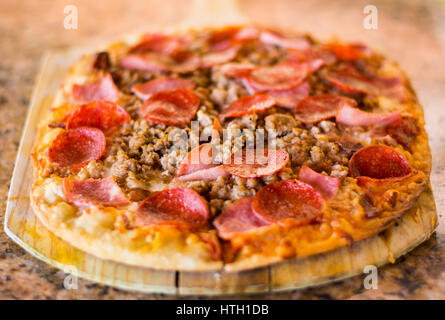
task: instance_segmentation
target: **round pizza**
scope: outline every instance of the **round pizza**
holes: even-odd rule
[[[71,67],[47,119],[42,124],[33,153],[35,181],[31,192],[32,206],[40,221],[56,235],[78,248],[101,258],[138,266],[170,270],[242,270],[266,265],[293,257],[302,257],[326,252],[371,237],[392,226],[415,202],[428,185],[431,160],[422,109],[407,78],[395,63],[363,44],[334,41],[322,43],[309,36],[278,29],[247,25],[184,31],[173,33],[148,33],[116,43],[99,52],[84,56]]]

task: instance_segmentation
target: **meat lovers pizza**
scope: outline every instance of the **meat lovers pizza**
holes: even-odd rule
[[[169,270],[242,270],[266,265],[293,257],[302,257],[326,252],[373,236],[390,227],[413,205],[429,183],[431,160],[422,109],[408,79],[395,63],[364,44],[333,41],[321,43],[309,36],[276,29],[248,25],[185,31],[178,33],[149,33],[113,44],[100,52],[84,56],[70,69],[47,119],[43,122],[32,153],[35,180],[31,193],[32,207],[43,224],[56,235],[78,248],[101,258],[139,266]]]

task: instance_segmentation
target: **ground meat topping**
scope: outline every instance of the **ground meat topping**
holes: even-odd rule
[[[242,98],[250,95],[245,81],[254,68],[305,62],[303,52],[291,51],[277,45],[264,43],[257,39],[251,39],[242,43],[230,63],[236,66],[246,66],[244,76],[236,76],[224,73],[223,64],[216,64],[187,72],[175,72],[174,68],[166,70],[130,70],[119,65],[119,55],[107,51],[96,53],[91,65],[96,70],[109,72],[121,95],[119,104],[132,118],[107,138],[105,154],[99,159],[95,159],[81,168],[61,168],[53,164],[45,166],[41,176],[48,177],[54,175],[61,177],[76,175],[80,179],[100,179],[112,175],[131,201],[141,201],[148,193],[173,186],[184,186],[194,190],[207,200],[212,220],[230,204],[245,197],[253,197],[264,186],[275,182],[297,178],[301,168],[305,166],[333,177],[344,179],[349,175],[348,163],[353,153],[362,147],[377,142],[393,146],[399,144],[408,150],[413,137],[419,133],[415,120],[404,117],[403,121],[384,128],[386,132],[379,137],[370,135],[372,127],[339,125],[333,116],[311,124],[305,124],[296,119],[293,108],[282,108],[276,105],[263,110],[220,120],[225,135],[219,137],[223,144],[216,149],[215,158],[217,163],[222,164],[234,153],[244,149],[260,148],[261,144],[269,148],[284,149],[289,155],[290,161],[282,170],[268,176],[253,178],[242,178],[231,175],[221,176],[214,180],[182,181],[175,179],[179,165],[191,150],[199,143],[215,142],[214,122],[229,105]],[[195,87],[189,90],[201,101],[191,124],[183,127],[145,121],[140,112],[145,100],[143,96],[134,94],[132,87],[155,79],[166,78],[181,78],[193,83]],[[382,57],[376,54],[346,61],[340,57],[324,61],[323,65],[304,79],[310,86],[309,95],[341,95],[355,100],[358,109],[368,112],[379,112],[378,99],[353,90],[343,90],[326,79],[326,74],[338,70],[354,70],[355,77],[376,77],[382,67]],[[194,57],[202,57],[212,53],[208,31],[203,34],[193,33],[183,51]],[[65,130],[65,122],[50,122],[50,130]],[[320,50],[320,45],[311,40],[310,45]]]

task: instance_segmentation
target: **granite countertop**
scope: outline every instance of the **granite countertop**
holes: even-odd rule
[[[254,22],[288,27],[312,33],[315,37],[327,39],[334,35],[346,40],[364,41],[396,59],[411,79],[424,109],[433,157],[433,169],[431,180],[435,194],[440,223],[436,233],[426,242],[393,264],[379,269],[378,290],[363,289],[363,275],[322,287],[277,294],[250,296],[254,298],[275,299],[327,299],[331,298],[342,299],[445,299],[445,218],[440,214],[445,212],[445,138],[443,105],[445,88],[445,70],[443,66],[445,47],[445,3],[439,0],[387,1],[380,0],[372,2],[378,10],[378,30],[367,30],[363,29],[364,7],[369,3],[355,0],[325,1],[318,0],[301,2],[289,0],[272,1],[262,0],[240,0],[243,13]],[[119,290],[80,279],[77,290],[66,290],[63,286],[64,273],[32,257],[7,237],[3,231],[3,218],[11,175],[29,101],[41,58],[46,49],[94,43],[116,38],[117,35],[151,25],[165,27],[183,19],[188,10],[186,2],[178,0],[163,1],[159,0],[137,1],[109,0],[105,10],[102,2],[51,0],[34,1],[30,0],[17,1],[3,0],[0,4],[0,123],[0,239],[0,299],[161,299],[178,297],[156,294],[144,294]],[[79,18],[77,30],[67,30],[63,28],[64,6],[70,4],[77,5]]]

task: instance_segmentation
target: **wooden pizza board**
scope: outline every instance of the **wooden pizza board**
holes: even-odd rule
[[[82,50],[48,52],[44,58],[40,74],[37,80],[19,149],[8,198],[5,220],[5,232],[24,249],[38,258],[58,268],[87,279],[121,288],[149,292],[185,295],[197,294],[202,295],[212,295],[269,292],[288,290],[321,284],[360,274],[366,265],[374,265],[379,266],[395,260],[429,238],[437,225],[437,218],[434,200],[430,187],[420,197],[416,204],[407,212],[397,224],[382,234],[327,253],[304,258],[296,258],[269,266],[241,272],[197,272],[163,271],[131,266],[97,258],[76,248],[59,238],[43,227],[30,208],[29,193],[33,178],[30,155],[40,120],[45,117],[53,102],[55,93],[67,69],[81,55]]]
[[[430,187],[422,194],[417,202],[401,219],[398,223],[383,233],[373,237],[333,251],[305,258],[295,258],[268,266],[242,272],[200,272],[162,271],[128,265],[98,258],[76,248],[54,235],[41,224],[31,209],[29,195],[33,179],[30,155],[40,122],[47,114],[55,99],[54,95],[57,91],[69,66],[79,59],[82,53],[95,50],[90,48],[65,51],[51,51],[44,56],[40,73],[33,93],[23,134],[19,148],[8,197],[4,224],[7,235],[34,256],[56,267],[74,275],[104,284],[120,288],[152,293],[161,293],[181,295],[221,295],[247,293],[263,293],[295,289],[323,284],[362,273],[365,266],[370,265],[380,266],[389,262],[394,262],[396,258],[406,253],[430,237],[437,225],[437,216],[433,195]],[[198,16],[207,2],[195,0],[195,13],[185,22],[188,26],[197,21],[193,17]],[[232,3],[232,15],[226,15],[223,22],[230,23],[242,20],[233,7],[235,3],[229,0],[226,5]]]

